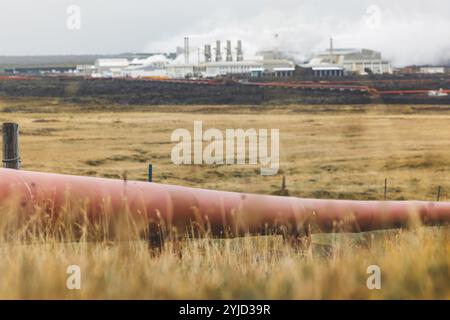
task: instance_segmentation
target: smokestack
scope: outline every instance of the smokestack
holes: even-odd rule
[[[215,48],[216,57],[215,61],[220,62],[218,61],[222,61],[221,48],[221,44],[220,40],[217,40],[216,43],[216,50]]]
[[[183,53],[185,62],[186,65],[186,57],[187,47],[187,43],[186,39],[188,38],[184,37]]]
[[[231,62],[233,60],[232,57],[231,41],[229,40],[227,40],[226,55],[226,60],[227,62]]]
[[[189,39],[187,36],[187,51],[186,55],[187,59],[187,64],[189,64],[190,60],[189,62],[190,54]]]
[[[330,64],[331,64],[335,63],[332,61],[334,60],[333,57],[333,38],[330,38]]]
[[[205,62],[211,62],[212,60],[211,45],[205,45],[204,50]]]
[[[185,44],[184,45],[185,64],[189,64],[189,39],[190,38],[186,37],[184,39]]]
[[[242,45],[242,41],[240,40],[238,40],[237,45],[236,52],[237,50],[236,59],[238,61],[243,61],[243,56]]]

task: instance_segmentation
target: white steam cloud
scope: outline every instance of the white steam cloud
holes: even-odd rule
[[[328,47],[330,36],[334,38],[336,47],[347,47],[368,48],[381,51],[384,57],[392,60],[396,66],[411,64],[437,64],[450,61],[450,0],[237,0],[218,1],[202,0],[173,0],[169,1],[151,0],[75,0],[15,0],[11,1],[0,1],[0,28],[9,32],[0,32],[0,55],[65,54],[114,54],[126,52],[174,52],[177,46],[183,46],[183,37],[190,36],[190,46],[203,48],[203,44],[221,40],[224,47],[227,39],[233,40],[234,48],[238,39],[243,40],[244,53],[247,58],[259,50],[276,48],[294,53],[298,60],[306,59],[312,54]],[[71,30],[67,28],[67,7],[77,4],[81,10],[81,30]]]
[[[450,38],[448,34],[450,27],[450,1],[432,1],[417,5],[407,1],[399,1],[395,4],[385,1],[375,4],[346,1],[337,6],[322,7],[302,4],[295,4],[288,8],[268,10],[260,10],[258,14],[251,16],[236,18],[230,13],[215,15],[208,19],[203,19],[186,29],[185,33],[149,43],[145,50],[165,50],[172,51],[178,46],[182,46],[184,36],[189,36],[191,46],[201,48],[207,43],[215,45],[215,40],[221,40],[223,48],[225,40],[233,40],[233,48],[237,39],[243,40],[244,52],[247,58],[259,50],[277,49],[289,52],[298,60],[308,59],[312,54],[328,48],[330,36],[334,38],[335,47],[344,48],[366,48],[381,51],[385,59],[389,59],[397,66],[416,64],[441,64],[450,62]]]

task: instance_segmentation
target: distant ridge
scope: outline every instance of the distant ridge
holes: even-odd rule
[[[146,53],[125,53],[121,54],[101,55],[59,55],[17,56],[0,56],[0,69],[4,68],[25,67],[63,67],[74,66],[82,64],[94,64],[95,60],[99,58],[127,58],[131,59],[139,57],[142,58],[151,55]]]

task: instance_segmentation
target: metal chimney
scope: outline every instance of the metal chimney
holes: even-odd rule
[[[205,45],[204,50],[204,52],[205,62],[211,62],[212,60],[211,45]]]
[[[184,37],[183,51],[184,59],[184,63],[186,63],[186,55],[187,49],[186,44],[187,46],[186,37]]]
[[[231,41],[229,40],[227,40],[226,55],[226,60],[227,62],[231,62],[233,60],[232,55]]]
[[[330,58],[330,64],[331,64],[335,63],[332,61],[334,60],[333,53],[333,38],[330,38],[330,55],[329,60]]]
[[[240,40],[238,40],[237,45],[236,52],[237,50],[236,59],[238,61],[243,61],[243,56],[242,45],[242,41]]]
[[[184,39],[185,42],[184,47],[185,63],[185,64],[189,64],[189,39],[190,38],[186,37]]]
[[[221,48],[221,44],[220,40],[217,40],[216,43],[215,54],[216,52],[216,57],[215,61],[220,62],[218,61],[222,61]]]

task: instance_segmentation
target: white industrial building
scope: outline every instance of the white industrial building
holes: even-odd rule
[[[335,64],[321,64],[319,65],[315,65],[311,66],[312,74],[313,76],[318,77],[337,77],[344,76],[345,73],[344,68]]]
[[[166,73],[167,77],[176,79],[177,78],[197,77],[206,78],[212,78],[229,75],[248,75],[255,74],[255,72],[261,72],[264,70],[262,64],[255,61],[236,61],[232,62],[211,62],[196,64],[169,64],[166,68]]]
[[[342,69],[344,73],[349,74],[354,73],[364,75],[369,73],[378,74],[393,73],[392,67],[389,61],[383,60],[380,52],[368,49],[334,49],[331,39],[329,49],[315,56],[308,62],[301,67],[312,68],[314,73],[320,76],[334,76],[337,72],[340,76]]]
[[[420,67],[420,68],[419,72],[423,74],[444,74],[446,69],[445,67],[435,66],[423,66],[425,67]]]
[[[175,79],[180,79],[190,77],[196,77],[204,70],[202,69],[201,69],[199,65],[189,64],[177,64],[173,63],[175,64],[170,64],[165,67],[167,77]]]
[[[122,70],[130,65],[130,62],[126,59],[119,58],[117,59],[97,59],[95,62],[95,68],[96,72],[92,76],[101,77],[122,77]]]
[[[286,60],[245,60],[241,61],[220,61],[206,62],[198,64],[170,64],[166,66],[166,75],[170,78],[177,78],[196,77],[211,78],[230,75],[246,75],[256,77],[268,76],[277,77],[288,77],[293,75],[295,70],[295,65],[293,62]]]
[[[342,65],[346,71],[350,72],[354,72],[360,74],[366,74],[368,69],[375,74],[389,74],[393,73],[392,67],[389,61],[383,60],[380,52],[375,51],[367,49],[341,49],[334,53],[337,57],[337,62],[335,63]]]
[[[89,68],[86,66],[80,66],[79,71],[81,74],[87,69],[91,71],[91,76],[99,78],[111,78],[128,77],[135,78],[158,77],[166,77],[167,72],[166,67],[168,63],[168,59],[160,54],[156,56],[152,56],[144,59],[135,59],[131,61],[127,59],[97,59],[94,65]]]
[[[295,63],[292,61],[285,59],[269,59],[263,56],[262,63],[264,71],[263,75],[265,76],[282,77],[288,77],[293,76],[295,69]]]
[[[259,72],[263,70],[263,64],[259,62],[255,61],[232,61],[228,62],[209,62],[202,65],[204,69],[203,76],[206,77],[213,77],[231,75],[245,74],[249,75],[255,72]]]

